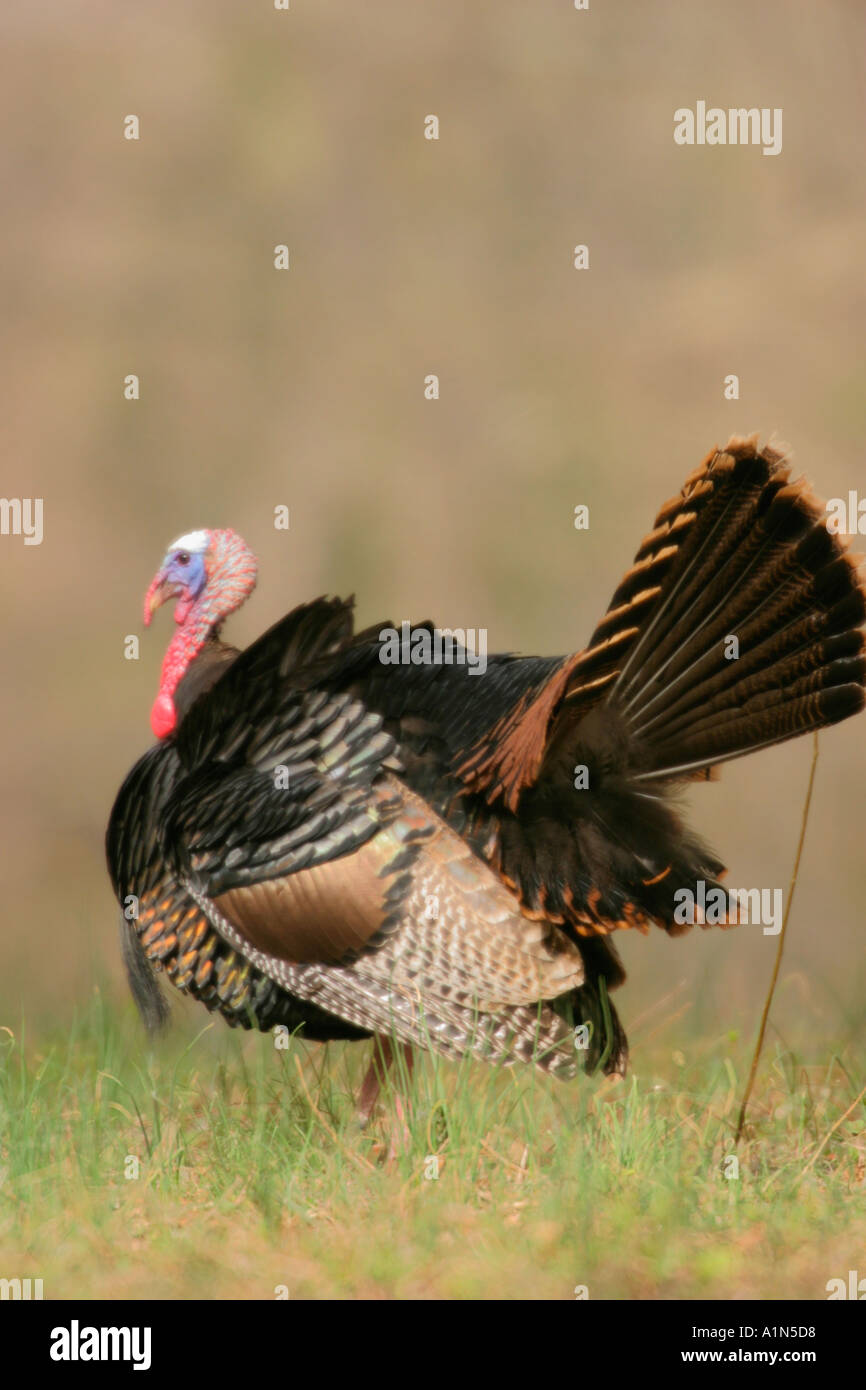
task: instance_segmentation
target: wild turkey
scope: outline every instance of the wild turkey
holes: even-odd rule
[[[172,544],[146,596],[145,624],[160,604],[176,599],[175,625],[151,719],[158,741],[131,770],[115,802],[107,833],[107,861],[123,915],[124,953],[133,990],[149,1024],[161,1023],[166,1008],[150,967],[235,1025],[266,1030],[279,1023],[317,1040],[370,1037],[509,1064],[520,1059],[567,1078],[577,1065],[625,1073],[628,1042],[607,994],[625,978],[610,934],[618,928],[685,930],[675,917],[676,890],[714,884],[723,866],[682,825],[669,794],[683,779],[708,778],[716,764],[844,719],[863,707],[865,601],[855,561],[822,521],[822,509],[803,480],[792,482],[780,453],[737,438],[708,456],[661,511],[585,650],[564,658],[491,657],[485,674],[472,676],[468,664],[383,664],[382,624],[353,636],[351,602],[322,598],[297,608],[240,654],[220,641],[221,623],[254,589],[257,562],[232,530],[195,531]],[[587,1022],[590,1046],[577,1051],[573,1027]],[[739,659],[728,659],[730,635],[738,637]]]

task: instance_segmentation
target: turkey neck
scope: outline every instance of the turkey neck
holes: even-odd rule
[[[205,642],[191,662],[175,690],[173,697],[179,725],[195,701],[212,687],[239,654],[238,650],[212,634]]]

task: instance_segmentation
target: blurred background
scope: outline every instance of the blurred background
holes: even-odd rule
[[[123,998],[114,904],[103,864],[103,830],[120,779],[150,741],[149,712],[172,623],[164,613],[142,640],[140,661],[124,660],[125,635],[141,632],[141,599],[170,539],[199,526],[234,526],[260,555],[260,589],[229,630],[243,644],[295,604],[323,592],[357,594],[359,624],[407,618],[488,629],[491,650],[563,653],[583,644],[658,508],[713,445],[751,430],[786,441],[824,498],[865,488],[864,10],[857,2],[597,5],[579,13],[568,3],[293,3],[288,14],[244,0],[106,3],[6,5],[0,15],[3,221],[0,407],[4,496],[44,498],[44,544],[0,537],[0,625],[3,643],[0,1025],[70,1018],[101,981]],[[823,734],[812,813],[774,1021],[785,1042],[864,1043],[863,883],[866,719]],[[636,1044],[659,1026],[674,1049],[695,1033],[754,1028],[777,942],[749,928],[619,940],[631,978],[620,1003]],[[725,768],[721,782],[689,793],[693,821],[728,864],[731,885],[788,887],[809,770],[809,739]],[[784,108],[783,153],[674,145],[673,112],[697,104]],[[274,531],[273,508],[290,506],[291,531]],[[590,269],[572,268],[575,244],[590,246]],[[274,270],[276,244],[290,246],[291,270]],[[573,529],[576,504],[590,506],[590,530]],[[123,399],[128,373],[140,376],[141,400]],[[122,138],[126,115],[139,116],[141,140]],[[724,377],[739,376],[740,400],[724,400]],[[440,140],[424,140],[426,115],[439,116]],[[424,378],[439,376],[440,399],[424,399]]]

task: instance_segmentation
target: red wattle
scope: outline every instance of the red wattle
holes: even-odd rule
[[[176,725],[176,711],[172,697],[162,691],[157,697],[152,707],[150,719],[153,733],[160,739],[165,738],[172,733]]]

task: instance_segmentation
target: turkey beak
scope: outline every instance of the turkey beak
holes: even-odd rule
[[[180,592],[179,586],[167,579],[161,570],[155,577],[146,594],[144,605],[144,626],[149,626],[155,611],[165,603],[175,597]]]

